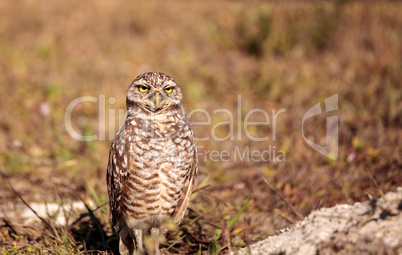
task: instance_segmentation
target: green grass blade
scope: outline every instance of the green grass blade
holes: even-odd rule
[[[94,198],[97,205],[97,206],[101,206],[102,204],[101,200],[98,195],[97,193],[91,184],[87,181],[87,185],[93,197]]]
[[[246,209],[248,206],[250,202],[250,200],[247,200],[246,202],[236,215],[231,219],[227,221],[227,227],[230,228],[235,224],[241,215]]]

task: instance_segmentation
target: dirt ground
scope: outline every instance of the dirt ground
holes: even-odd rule
[[[4,254],[76,254],[116,252],[118,239],[111,230],[108,214],[106,172],[109,145],[124,116],[126,90],[136,76],[146,71],[159,71],[171,75],[182,87],[184,108],[198,137],[199,173],[196,190],[182,224],[177,228],[172,228],[161,247],[171,254],[184,253],[225,254],[257,242],[289,226],[315,209],[367,200],[368,194],[378,197],[402,185],[402,29],[402,5],[390,2],[361,2],[337,1],[324,3],[315,1],[276,3],[257,1],[199,1],[141,2],[105,1],[0,1],[0,248]],[[58,212],[46,213],[39,220],[22,201],[32,206],[56,205]],[[302,119],[319,102],[322,113]],[[312,148],[311,144],[329,146],[325,156]],[[337,95],[336,105],[326,104]],[[88,137],[91,141],[76,140],[82,136]],[[62,224],[58,219],[61,213],[64,217]]]
[[[303,220],[296,223],[294,227],[280,230],[281,234],[277,236],[271,236],[264,240],[242,249],[237,254],[276,254],[298,254],[302,255],[311,254],[402,254],[402,231],[400,227],[402,224],[402,187],[400,187],[394,192],[389,192],[379,199],[372,196],[370,200],[362,203],[358,202],[352,205],[339,204],[330,208],[323,208],[314,211]]]

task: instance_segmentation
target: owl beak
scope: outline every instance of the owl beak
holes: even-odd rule
[[[155,108],[159,108],[160,104],[164,98],[159,92],[156,92],[156,93],[153,99],[154,99],[154,102]]]

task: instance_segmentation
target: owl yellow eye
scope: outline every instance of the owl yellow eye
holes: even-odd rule
[[[172,93],[173,89],[172,87],[168,87],[170,88],[166,88],[165,91],[165,92],[170,93]]]
[[[141,92],[145,92],[149,90],[149,88],[145,86],[139,86],[139,91]]]

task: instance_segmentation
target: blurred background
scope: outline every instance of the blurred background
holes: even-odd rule
[[[211,115],[211,125],[194,125],[196,137],[211,137],[198,143],[200,153],[198,186],[181,227],[168,233],[170,240],[163,245],[171,253],[219,252],[226,253],[275,234],[277,230],[290,226],[316,208],[368,200],[368,194],[378,197],[384,192],[394,190],[401,185],[402,153],[402,5],[389,2],[354,2],[344,1],[324,2],[310,1],[281,3],[230,1],[180,1],[158,2],[96,1],[0,1],[0,190],[1,198],[0,247],[11,254],[24,252],[79,253],[91,250],[99,250],[106,254],[116,249],[118,243],[109,225],[106,180],[106,168],[111,140],[118,128],[118,112],[125,110],[126,90],[136,76],[145,71],[159,71],[171,75],[182,88],[186,113],[196,109],[204,109]],[[323,109],[324,99],[338,93],[339,109],[329,115],[339,117],[339,152],[337,160],[332,160],[309,147],[302,137],[302,119],[304,114],[318,102]],[[28,227],[19,217],[21,197],[27,202],[69,204],[75,201],[84,201],[88,206],[86,213],[73,213],[65,226],[53,225],[53,215]],[[257,142],[250,140],[243,131],[240,139],[236,133],[243,128],[245,115],[252,109],[264,109],[272,120],[272,111],[287,110],[278,117],[274,139],[272,126],[250,126],[250,133],[257,137],[268,137],[267,141]],[[326,129],[326,112],[307,121],[304,125],[306,137],[318,144],[325,145]],[[270,150],[285,154],[285,160],[233,160],[236,148],[242,152],[247,148],[251,151]],[[78,134],[98,136],[94,141],[80,141],[73,138],[66,129],[65,112],[70,103],[82,96],[94,97],[96,102],[81,102],[72,110],[71,125]],[[229,151],[229,160],[212,160],[210,151]],[[223,124],[212,130],[214,125],[231,119],[217,108],[233,112],[234,126]],[[191,121],[206,122],[205,114],[193,114]],[[248,121],[265,121],[263,114],[253,114]],[[220,138],[226,137],[233,129],[234,139],[212,139],[212,131]],[[293,211],[279,195],[295,207]],[[238,124],[239,94],[241,119]],[[100,121],[103,112],[106,121]]]

